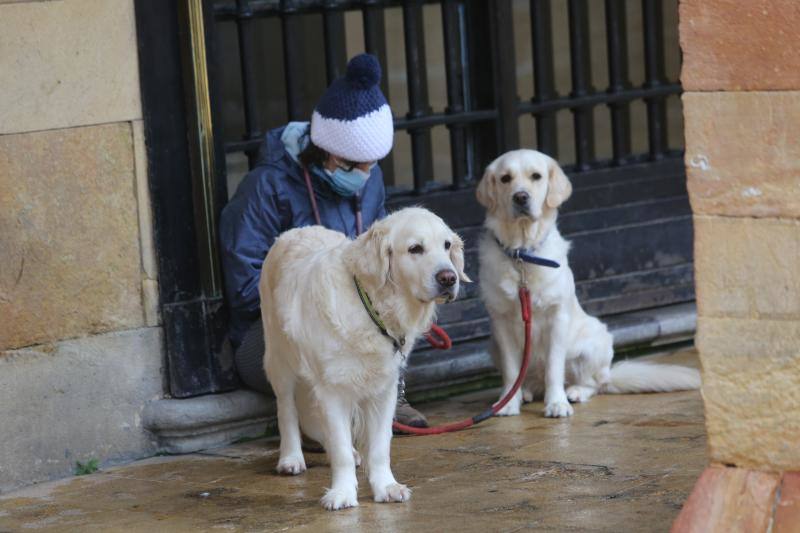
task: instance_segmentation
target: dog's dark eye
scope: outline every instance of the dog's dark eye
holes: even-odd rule
[[[504,183],[508,183],[510,182],[512,178],[510,175],[506,174],[501,177],[501,182]]]
[[[424,249],[422,245],[418,244],[411,246],[408,251],[412,254],[420,254],[424,253]]]
[[[532,174],[531,177],[534,180],[538,180],[542,177],[540,173],[536,172]]]
[[[445,250],[449,250],[451,246],[451,242],[449,241],[445,241],[444,246]]]

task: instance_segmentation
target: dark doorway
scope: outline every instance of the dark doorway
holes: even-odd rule
[[[590,313],[606,316],[693,300],[691,215],[685,189],[678,81],[677,1],[641,0],[438,0],[367,0],[209,0],[202,2],[214,144],[212,196],[214,204],[165,205],[156,211],[158,232],[165,233],[162,245],[162,299],[173,395],[187,396],[237,387],[224,346],[224,306],[213,282],[215,246],[203,247],[203,231],[252,162],[264,132],[289,120],[307,120],[325,85],[343,73],[348,56],[364,50],[377,55],[385,69],[383,88],[394,110],[398,141],[392,156],[381,163],[390,193],[390,209],[418,203],[437,212],[462,233],[468,243],[467,272],[477,280],[475,248],[483,217],[472,190],[486,164],[498,154],[517,147],[536,148],[559,159],[573,181],[575,192],[563,210],[559,228],[574,244],[571,259],[581,301]],[[441,308],[440,321],[458,344],[446,355],[420,351],[412,355],[410,385],[418,388],[471,379],[491,368],[485,349],[489,320],[472,284],[458,302]],[[192,73],[187,71],[187,14],[178,9],[173,15],[175,36],[157,35],[141,22],[149,16],[137,8],[140,34],[162,41],[174,40],[175,62],[153,66],[142,56],[146,119],[155,125],[163,91],[147,97],[148,70],[176,69],[173,74],[153,73],[151,78],[166,77],[184,106],[184,127],[192,132]],[[169,204],[178,192],[165,185],[150,160],[155,202]],[[184,264],[198,280],[187,298],[181,299],[176,264]],[[188,190],[198,191],[197,169],[192,176],[192,135],[185,152]],[[173,228],[185,228],[184,245],[194,250],[171,250]],[[187,342],[187,332],[203,332],[203,342]],[[212,215],[197,218],[198,208]]]

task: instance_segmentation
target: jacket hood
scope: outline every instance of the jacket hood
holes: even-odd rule
[[[300,138],[304,134],[308,140],[308,122],[293,122],[269,131],[265,136],[259,149],[259,153],[255,168],[271,165],[280,167],[288,179],[305,184],[305,180],[302,169],[297,158],[299,145],[306,146]],[[322,196],[338,196],[329,185],[317,177],[313,171],[311,174],[312,186],[316,192]]]
[[[291,157],[282,139],[284,132],[289,125],[280,127],[271,130],[266,133],[260,146],[257,161],[255,167],[263,166],[272,163],[277,163],[286,157],[295,162],[296,159]]]

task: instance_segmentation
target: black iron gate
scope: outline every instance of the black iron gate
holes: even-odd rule
[[[661,0],[604,0],[601,19],[589,19],[598,8],[585,0],[360,0],[204,0],[205,35],[208,39],[211,100],[215,108],[214,140],[218,157],[213,190],[223,191],[227,182],[222,157],[244,152],[251,166],[266,128],[272,127],[260,106],[259,70],[270,70],[269,82],[282,84],[286,111],[278,120],[307,120],[325,84],[310,92],[310,72],[323,64],[326,83],[343,74],[353,23],[363,35],[363,49],[377,56],[386,70],[388,55],[399,42],[387,38],[386,10],[401,10],[408,114],[395,117],[395,129],[409,134],[412,180],[397,175],[391,156],[381,163],[387,181],[390,209],[418,203],[434,210],[467,238],[467,272],[477,280],[475,247],[483,216],[472,189],[486,164],[498,154],[521,146],[521,118],[531,117],[538,149],[557,158],[562,151],[573,154],[564,166],[573,181],[574,191],[560,218],[560,230],[575,243],[571,256],[580,298],[590,313],[605,315],[693,300],[692,235],[680,146],[668,146],[667,98],[680,94],[680,84],[667,78],[665,69],[664,4]],[[488,369],[484,348],[489,320],[472,284],[462,299],[441,309],[440,320],[458,344],[447,357],[422,351],[411,356],[411,385],[469,378]],[[426,51],[431,30],[424,25],[433,8],[440,20],[447,106],[431,109]],[[231,57],[237,57],[240,79],[241,136],[223,132],[219,74]],[[522,9],[529,16],[532,81],[532,99],[520,101],[514,19]],[[568,33],[569,92],[557,91],[554,36],[561,31]],[[448,128],[450,176],[434,175],[432,128]],[[607,86],[594,88],[590,27],[604,30],[604,52]],[[178,396],[221,390],[235,385],[230,378],[199,384],[171,376],[173,392]],[[643,102],[646,109],[646,149],[636,152],[630,107]],[[629,48],[634,38],[641,48],[644,76],[640,83],[631,83]],[[271,31],[280,32],[279,48],[264,50],[256,39],[266,26],[261,21],[272,21]],[[168,350],[172,367],[184,368],[198,359],[181,353],[180,338]],[[633,3],[642,28],[638,36],[627,29]],[[566,28],[555,27],[553,10],[566,11]],[[599,136],[610,138],[608,154],[596,155]],[[557,141],[565,126],[573,132],[568,147]],[[606,113],[609,128],[601,131],[595,122],[599,112]],[[219,38],[223,31],[236,31],[235,49],[228,41]],[[386,75],[381,86],[395,108]],[[570,113],[568,125],[558,117]],[[308,54],[309,40],[316,49]],[[312,58],[325,58],[317,66]]]

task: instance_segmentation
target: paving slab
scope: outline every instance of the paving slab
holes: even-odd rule
[[[379,504],[372,502],[364,472],[360,472],[359,507],[331,513],[322,509],[318,502],[331,478],[325,454],[306,454],[308,472],[295,478],[274,474],[278,458],[278,440],[262,439],[190,455],[157,457],[89,475],[41,485],[0,496],[0,531],[454,531],[465,533],[476,531],[667,531],[707,463],[702,401],[699,392],[601,396],[576,407],[574,418],[559,420],[542,418],[542,403],[527,404],[519,417],[492,419],[470,430],[440,436],[396,438],[393,442],[393,466],[396,477],[415,491],[407,504]],[[497,391],[484,391],[422,406],[434,423],[475,414],[496,398]],[[697,364],[693,352],[668,359]]]

